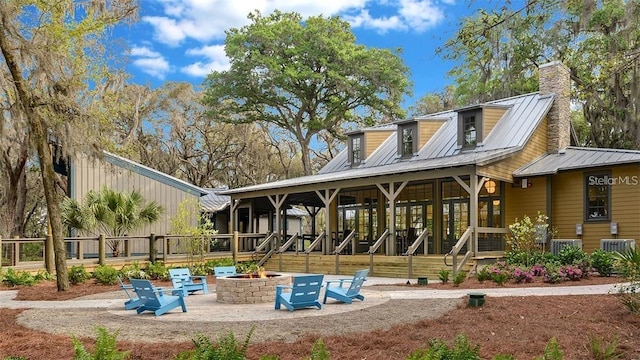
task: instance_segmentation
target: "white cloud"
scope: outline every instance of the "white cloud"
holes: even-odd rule
[[[401,0],[400,5],[399,13],[403,18],[410,28],[414,29],[418,32],[421,32],[435,25],[444,19],[444,12],[431,1]]]
[[[199,48],[187,50],[187,55],[202,56],[208,60],[205,62],[197,62],[181,68],[181,72],[196,77],[203,77],[209,74],[213,71],[224,71],[229,69],[230,65],[229,61],[225,54],[223,45],[214,45],[210,46],[206,46]]]
[[[130,56],[135,58],[132,63],[143,72],[160,79],[164,79],[166,75],[170,70],[170,65],[161,54],[146,47],[133,47],[129,53]]]
[[[360,27],[374,29],[381,33],[385,33],[392,30],[422,32],[435,25],[445,18],[443,11],[431,0],[401,0],[397,2],[391,2],[382,0],[378,3],[390,9],[395,8],[396,13],[391,15],[375,17],[371,15],[369,9],[362,9],[357,15],[344,15],[343,18],[347,21],[355,28]]]

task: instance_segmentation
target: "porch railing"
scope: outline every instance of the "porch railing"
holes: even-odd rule
[[[357,235],[355,228],[345,238],[334,250],[335,258],[335,273],[339,275],[339,257],[341,252],[343,251],[347,244],[351,243],[352,247],[352,255],[355,255],[357,243],[356,235]]]
[[[326,236],[326,232],[324,231],[320,233],[304,252],[305,252],[306,257],[305,262],[305,272],[309,274],[309,265],[310,253],[315,250],[315,249],[318,245],[322,243]]]
[[[444,262],[446,266],[452,266],[452,271],[454,277],[463,267],[468,259],[472,256],[473,252],[469,248],[458,265],[458,255],[460,251],[467,243],[473,234],[473,227],[468,227],[467,229],[453,247],[444,257]],[[447,264],[447,257],[452,256],[452,265]]]
[[[271,244],[276,237],[276,233],[270,233],[255,249],[252,256],[256,261],[261,251],[265,251],[266,247]],[[276,250],[276,246],[272,244],[266,254],[258,261],[257,265],[262,266],[273,254]]]
[[[387,228],[376,241],[372,246],[371,245],[368,252],[369,254],[370,263],[369,268],[369,272],[372,276],[374,272],[374,260],[373,256],[374,254],[382,244],[387,242],[390,236],[390,232]]]
[[[423,242],[425,243],[424,250],[424,254],[427,255],[428,251],[426,244],[428,243],[427,238],[428,240],[428,230],[424,229],[414,242],[410,245],[408,249],[403,255],[408,256],[408,278],[411,279],[412,275],[413,263],[412,265],[413,257],[414,253]]]
[[[279,271],[283,271],[282,268],[282,260],[283,252],[287,251],[291,246],[291,245],[295,243],[296,244],[295,249],[296,256],[298,253],[298,235],[297,233],[293,235],[279,248],[275,251],[279,254]]]

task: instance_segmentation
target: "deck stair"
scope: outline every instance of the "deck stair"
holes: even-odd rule
[[[306,269],[307,259],[305,254],[284,253],[280,255],[273,256],[263,265],[266,271],[299,272],[346,275],[352,275],[358,270],[371,267],[369,255],[340,255],[338,259],[338,273],[336,273],[336,255],[323,255],[309,254],[309,270]],[[368,272],[370,276],[390,277],[404,279],[408,279],[408,256],[385,256],[381,255],[374,257],[373,271]],[[442,255],[429,255],[425,256],[413,256],[412,278],[422,277],[437,280],[439,271],[443,269],[451,271],[451,267],[444,264]],[[469,272],[475,264],[471,260],[466,266],[464,271]]]

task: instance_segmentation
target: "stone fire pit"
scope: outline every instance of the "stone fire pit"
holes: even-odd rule
[[[279,274],[268,273],[265,277],[261,278],[256,275],[242,274],[232,276],[217,278],[216,283],[217,302],[229,304],[248,304],[272,302],[275,300],[275,291],[276,285],[291,285],[291,277]]]

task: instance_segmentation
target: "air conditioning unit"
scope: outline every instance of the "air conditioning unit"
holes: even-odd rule
[[[616,252],[623,252],[629,249],[635,248],[635,239],[600,239],[600,248],[605,251]]]
[[[582,249],[582,240],[578,239],[552,239],[551,242],[551,251],[553,255],[557,255],[562,249],[563,248],[567,246],[573,246]]]

